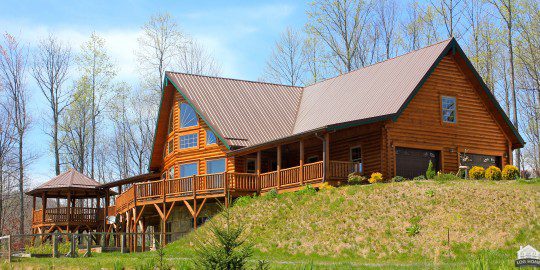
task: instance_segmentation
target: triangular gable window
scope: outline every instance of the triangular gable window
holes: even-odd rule
[[[180,106],[180,127],[183,128],[194,126],[198,126],[198,121],[197,116],[194,109],[188,104],[186,103],[181,103]]]

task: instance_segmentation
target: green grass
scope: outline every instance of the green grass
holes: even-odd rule
[[[238,200],[231,209],[232,224],[244,224],[247,240],[254,244],[255,253],[252,259],[253,266],[260,260],[270,261],[271,269],[416,269],[420,268],[453,269],[458,268],[483,269],[487,266],[497,269],[512,269],[518,247],[527,243],[540,248],[540,227],[537,210],[540,206],[540,181],[457,181],[413,181],[357,186],[349,186],[316,192],[310,189],[297,192],[258,197],[245,197]],[[155,252],[131,254],[96,254],[91,258],[70,259],[30,258],[14,263],[15,267],[26,267],[43,269],[58,268],[71,268],[88,269],[109,268],[151,269],[158,258]],[[193,247],[199,240],[209,236],[207,226],[202,226],[199,230],[165,247],[167,262],[176,269],[189,269],[194,252]],[[220,225],[221,216],[217,216],[210,221]],[[446,237],[450,229],[450,243]]]

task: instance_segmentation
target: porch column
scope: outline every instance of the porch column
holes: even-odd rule
[[[330,146],[329,148],[330,142],[330,135],[331,134],[327,133],[324,135],[323,148],[323,182],[328,181],[329,175],[329,165],[330,161],[329,158]]]
[[[256,184],[257,190],[260,194],[261,186],[260,176],[261,170],[261,151],[258,151],[257,153],[256,162],[256,166],[257,182]]]
[[[42,222],[43,224],[45,220],[46,206],[46,197],[45,193],[46,192],[42,193]]]
[[[277,173],[276,177],[277,181],[277,187],[279,190],[280,186],[280,172],[282,165],[281,167],[282,157],[281,159],[282,153],[282,147],[283,146],[279,145],[277,147]]]
[[[105,195],[105,199],[104,197],[105,202],[105,206],[103,210],[103,218],[104,216],[103,225],[103,230],[106,234],[107,230],[107,220],[109,204],[109,189],[107,188]],[[104,236],[105,238],[105,235]]]
[[[302,139],[300,139],[299,146],[300,150],[299,159],[300,159],[299,164],[299,171],[300,185],[303,185],[304,179],[303,169],[304,165],[304,140]]]

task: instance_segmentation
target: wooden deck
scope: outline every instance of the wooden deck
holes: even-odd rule
[[[229,193],[231,197],[235,197],[257,193],[263,193],[273,189],[280,191],[292,190],[308,184],[318,184],[323,182],[323,161],[298,166],[259,174],[228,172],[215,174],[195,175],[188,177],[136,183],[126,190],[116,198],[115,209],[117,214],[123,213],[137,206],[186,200],[197,198],[213,198],[224,197]],[[345,180],[352,171],[359,171],[359,164],[351,162],[329,161],[328,180]]]
[[[71,225],[76,226],[81,225],[96,226],[103,223],[103,209],[99,208],[75,207],[57,207],[55,208],[47,208],[44,213],[43,209],[35,210],[33,213],[33,218],[32,223],[33,227],[52,226],[62,226]]]

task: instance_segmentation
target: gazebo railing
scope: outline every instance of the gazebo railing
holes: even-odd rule
[[[43,209],[35,210],[33,214],[33,224],[51,223],[74,222],[95,222],[103,220],[103,208],[76,207],[56,207],[54,208],[48,208],[43,211]]]

